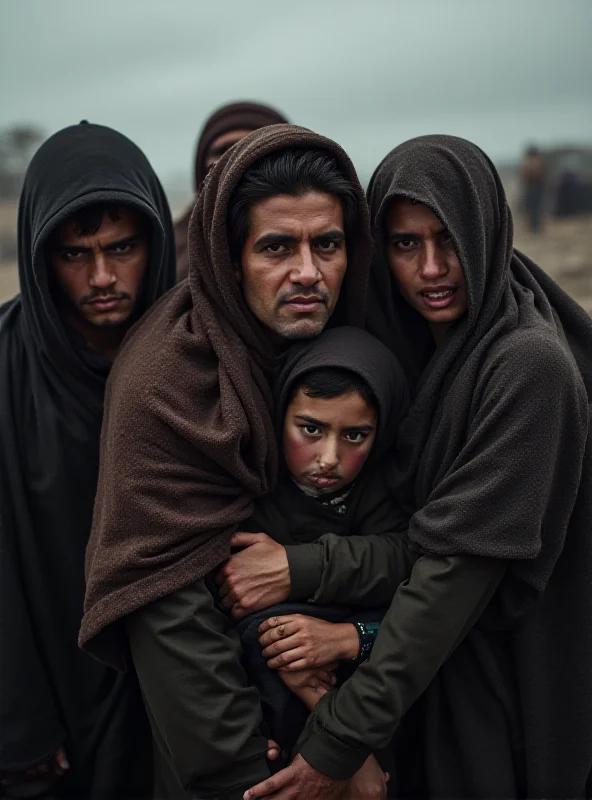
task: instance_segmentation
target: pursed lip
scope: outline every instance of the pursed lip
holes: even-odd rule
[[[87,301],[87,304],[92,306],[100,310],[108,310],[118,305],[122,298],[115,296],[108,296],[106,297],[102,297]]]
[[[307,476],[307,480],[314,485],[323,488],[334,485],[339,482],[342,478],[332,475],[311,475]]]
[[[319,305],[323,304],[324,301],[319,296],[296,296],[284,301],[284,305],[288,306],[296,311],[308,312],[317,309]]]

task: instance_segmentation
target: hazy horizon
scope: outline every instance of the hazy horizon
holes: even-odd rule
[[[293,4],[276,0],[254,0],[249,5],[233,0],[214,5],[198,0],[171,0],[147,4],[137,0],[106,0],[102,5],[71,0],[21,0],[11,3],[0,3],[0,66],[5,79],[0,107],[0,128],[17,123],[36,123],[48,134],[84,118],[114,127],[132,138],[146,153],[165,184],[189,192],[195,139],[203,122],[215,107],[235,99],[255,99],[279,107],[290,119],[336,139],[347,150],[365,181],[382,157],[400,141],[425,133],[453,133],[476,141],[497,163],[515,160],[527,142],[592,144],[592,60],[588,45],[592,22],[592,3],[587,0],[500,0],[477,3],[473,0],[307,0]]]

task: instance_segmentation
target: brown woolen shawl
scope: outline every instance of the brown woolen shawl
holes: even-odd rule
[[[197,143],[194,164],[194,190],[196,195],[207,174],[206,157],[211,144],[217,137],[234,130],[256,130],[269,125],[289,123],[281,113],[266,105],[247,101],[241,101],[224,105],[212,113],[202,128]],[[179,281],[187,277],[189,265],[188,240],[189,221],[193,207],[193,202],[175,223],[175,234],[177,265],[177,277]]]
[[[369,328],[398,354],[415,386],[414,402],[400,428],[392,477],[393,487],[415,511],[408,535],[427,551],[511,559],[513,563],[497,597],[506,625],[514,625],[514,650],[526,748],[528,797],[579,797],[592,762],[592,450],[588,423],[592,378],[592,322],[587,314],[527,257],[514,250],[512,220],[501,182],[492,162],[474,145],[452,136],[429,136],[411,140],[392,151],[376,170],[367,192],[378,249],[372,271]],[[407,197],[429,207],[451,233],[467,283],[469,308],[463,319],[451,327],[435,353],[425,321],[402,298],[389,271],[384,254],[384,216],[391,197]]]
[[[276,482],[277,458],[269,383],[277,356],[268,331],[250,312],[234,274],[228,245],[227,214],[230,198],[248,167],[266,155],[288,148],[321,149],[330,153],[357,190],[358,208],[356,222],[348,237],[348,267],[331,324],[342,322],[361,327],[365,319],[367,285],[372,246],[366,201],[351,161],[337,143],[303,128],[277,124],[252,133],[227,152],[210,172],[199,195],[189,228],[190,278],[170,292],[143,319],[118,356],[108,383],[101,446],[101,463],[93,527],[86,556],[87,590],[79,644],[98,658],[120,669],[125,668],[125,645],[121,622],[127,614],[206,575],[229,555],[229,539],[239,524],[251,515],[254,500],[271,490]]]

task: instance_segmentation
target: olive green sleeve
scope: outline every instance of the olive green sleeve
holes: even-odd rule
[[[200,798],[225,796],[239,788],[247,788],[270,775],[266,759],[267,741],[260,731],[262,716],[257,689],[249,687],[241,662],[240,641],[229,619],[217,606],[205,582],[200,580],[131,614],[126,622],[131,651],[152,726],[155,739],[182,787],[192,789]]]
[[[310,599],[313,603],[323,604],[334,603],[370,607],[389,606],[401,582],[408,578],[420,554],[419,550],[411,544],[404,533],[386,533],[381,535],[339,537],[333,534],[325,534],[318,542],[322,548],[322,574],[316,590]]]
[[[489,558],[462,556],[437,556],[426,554],[417,559],[409,578],[400,585],[383,621],[371,655],[339,690],[327,694],[312,713],[299,743],[301,755],[314,767],[333,778],[348,779],[356,772],[370,753],[386,746],[391,739],[403,715],[423,692],[445,660],[474,624],[488,603],[507,569],[508,562]]]

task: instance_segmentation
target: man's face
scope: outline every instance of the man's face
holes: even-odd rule
[[[210,145],[206,154],[205,161],[206,171],[208,171],[213,167],[226,151],[236,143],[252,132],[252,129],[236,129],[222,134],[214,139]]]
[[[284,459],[289,472],[296,482],[321,494],[336,492],[350,484],[359,474],[371,451],[376,436],[377,412],[357,391],[332,398],[311,398],[300,387],[288,407],[284,421],[283,442]]]
[[[146,232],[141,215],[133,209],[122,206],[116,208],[115,221],[106,212],[102,217],[100,226],[94,234],[81,236],[73,219],[66,219],[53,233],[50,240],[48,250],[55,277],[62,294],[68,298],[67,309],[77,311],[78,319],[96,328],[117,327],[127,322],[134,310],[140,291],[143,277],[148,264],[149,252]]]
[[[468,305],[465,278],[451,236],[431,210],[424,206],[402,198],[393,201],[388,210],[386,218],[387,254],[389,267],[405,300],[426,319],[437,342],[448,326],[466,313]]]
[[[249,232],[243,248],[240,268],[237,272],[247,304],[256,317],[268,328],[285,338],[292,339],[313,337],[321,333],[336,305],[347,264],[347,256],[342,208],[339,197],[316,190],[301,196],[277,195],[254,204],[249,211]]]

